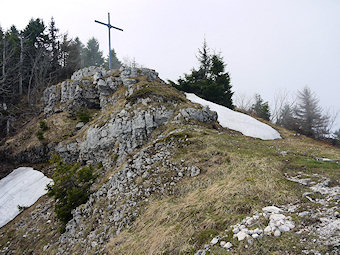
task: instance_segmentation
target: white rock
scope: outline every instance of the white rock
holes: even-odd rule
[[[233,245],[229,242],[227,242],[223,247],[223,248],[228,249],[230,249]]]
[[[253,233],[260,234],[263,232],[261,229],[257,228],[253,231],[255,232]]]
[[[235,234],[236,234],[240,231],[239,228],[235,228],[231,231]]]
[[[221,247],[225,247],[223,246],[227,243],[225,241],[221,241],[220,244]]]
[[[237,234],[236,235],[237,239],[238,237],[238,241],[241,241],[248,237],[248,234],[246,232],[242,231],[241,231]]]
[[[254,215],[253,218],[253,220],[258,220],[259,218],[259,216],[258,215]]]
[[[279,229],[276,229],[274,232],[274,236],[277,237],[281,235],[281,233]]]
[[[290,230],[290,228],[286,225],[281,225],[279,228],[280,231],[282,232],[286,232]]]
[[[277,214],[282,212],[283,211],[279,208],[274,206],[269,206],[262,208],[262,211],[265,213],[275,213]]]
[[[275,214],[270,215],[270,220],[275,222],[276,221],[284,220],[286,217],[286,216],[282,214],[278,214],[274,213]]]
[[[247,219],[246,222],[247,225],[251,225],[253,222],[254,221],[250,218],[251,219]]]
[[[306,215],[311,214],[307,211],[304,211],[298,214],[300,217],[308,216]]]
[[[286,221],[285,225],[289,227],[291,229],[293,229],[295,226],[293,222],[291,221]]]
[[[210,243],[212,245],[216,245],[214,244],[218,243],[219,239],[215,237],[215,238],[212,239]]]
[[[271,235],[272,229],[272,227],[271,226],[267,226],[264,230],[264,233],[267,235]]]
[[[252,233],[252,238],[256,239],[257,237],[258,239],[259,235],[255,233],[253,235]]]
[[[246,226],[242,225],[240,225],[239,229],[242,230],[246,228]]]

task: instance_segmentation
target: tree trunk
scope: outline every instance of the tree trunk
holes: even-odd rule
[[[20,38],[20,57],[19,74],[19,95],[21,96],[23,92],[22,83],[22,78],[23,74],[22,76],[23,60],[23,39],[21,35]]]
[[[5,73],[6,69],[5,70],[6,62],[6,49],[5,51],[6,47],[6,42],[4,37],[3,41],[3,45],[2,60],[2,76],[5,77]]]

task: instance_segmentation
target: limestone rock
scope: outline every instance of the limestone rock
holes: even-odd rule
[[[217,113],[212,111],[210,111],[209,107],[204,107],[202,111],[201,109],[189,108],[181,109],[180,112],[185,119],[188,120],[194,120],[202,122],[207,123],[215,122],[217,119]]]
[[[282,212],[283,211],[279,208],[274,206],[269,206],[262,208],[262,211],[265,213],[275,213],[277,214]]]

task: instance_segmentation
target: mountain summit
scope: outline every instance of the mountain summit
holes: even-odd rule
[[[334,254],[338,251],[340,225],[338,208],[339,184],[339,149],[296,134],[279,127],[275,127],[232,111],[224,114],[205,101],[183,93],[161,80],[153,69],[122,67],[118,70],[108,71],[102,68],[90,67],[78,71],[68,80],[50,87],[44,91],[42,113],[0,147],[0,155],[8,161],[16,165],[27,165],[38,169],[49,177],[56,178],[58,164],[74,172],[74,176],[84,179],[76,170],[85,167],[93,170],[87,199],[71,211],[71,219],[61,228],[57,208],[58,201],[44,195],[32,206],[24,209],[22,213],[0,229],[0,252],[6,254],[222,254],[228,252],[232,254],[296,254],[316,252]],[[53,155],[58,155],[63,163],[49,163]]]

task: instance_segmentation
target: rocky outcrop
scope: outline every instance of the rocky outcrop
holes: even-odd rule
[[[130,153],[135,149],[142,146],[148,139],[154,129],[167,122],[173,116],[173,110],[167,109],[164,107],[158,107],[156,108],[151,108],[147,110],[136,110],[129,112],[124,109],[106,124],[101,127],[91,127],[88,131],[85,141],[80,144],[80,160],[89,162],[93,164],[100,162],[108,163],[113,158],[107,154],[113,152],[120,158]]]
[[[167,143],[163,142],[164,138],[161,136],[150,145],[144,148],[133,156],[118,172],[110,177],[109,181],[104,184],[96,193],[92,194],[88,202],[73,211],[73,219],[67,224],[65,233],[61,235],[59,241],[56,245],[60,254],[74,254],[73,246],[78,243],[77,252],[82,252],[86,254],[102,254],[106,243],[112,236],[112,234],[119,234],[122,229],[130,226],[133,221],[140,213],[140,208],[147,202],[150,195],[155,193],[161,195],[173,193],[176,183],[184,178],[197,176],[201,170],[195,166],[187,166],[183,163],[177,163],[170,161],[173,149],[186,145],[186,140],[182,138]],[[175,130],[170,135],[184,131],[182,130]],[[100,209],[94,204],[101,204]]]
[[[55,147],[55,151],[68,161],[79,161],[85,164],[95,164],[102,162],[108,166],[117,161],[122,162],[121,159],[146,143],[155,129],[171,120],[176,119],[178,123],[182,120],[186,121],[193,120],[210,123],[217,121],[217,114],[211,111],[207,108],[194,108],[192,107],[182,108],[178,106],[178,111],[173,107],[165,107],[163,103],[152,104],[153,99],[149,98],[140,98],[143,100],[136,100],[132,105],[127,100],[122,110],[110,112],[110,118],[100,125],[88,125],[86,134],[83,140],[77,140],[70,142],[61,142]],[[100,108],[105,115],[108,107],[115,106],[117,99],[115,93],[121,85],[125,90],[123,97],[127,98],[140,89],[138,82],[139,77],[145,77],[147,82],[153,82],[157,80],[161,84],[163,84],[154,70],[143,68],[139,69],[135,68],[121,67],[119,72],[106,71],[100,68],[89,68],[79,71],[72,76],[78,80],[70,80],[46,89],[44,96],[45,108],[44,110],[46,117],[56,112],[65,111],[74,114],[82,108]]]
[[[114,76],[118,71],[106,71],[105,69],[97,67],[91,67],[82,69],[74,73],[70,80],[65,81],[60,84],[52,86],[46,89],[43,96],[44,106],[44,112],[46,117],[50,116],[54,113],[67,110],[70,113],[74,113],[83,108],[96,109],[105,107],[110,102],[110,96],[112,96],[119,86],[122,85],[127,89],[126,96],[132,95],[134,89],[133,85],[137,83],[137,78],[141,76],[146,76],[149,82],[151,82],[158,78],[158,74],[153,70],[145,68],[130,68],[122,66],[119,71],[119,76]]]

